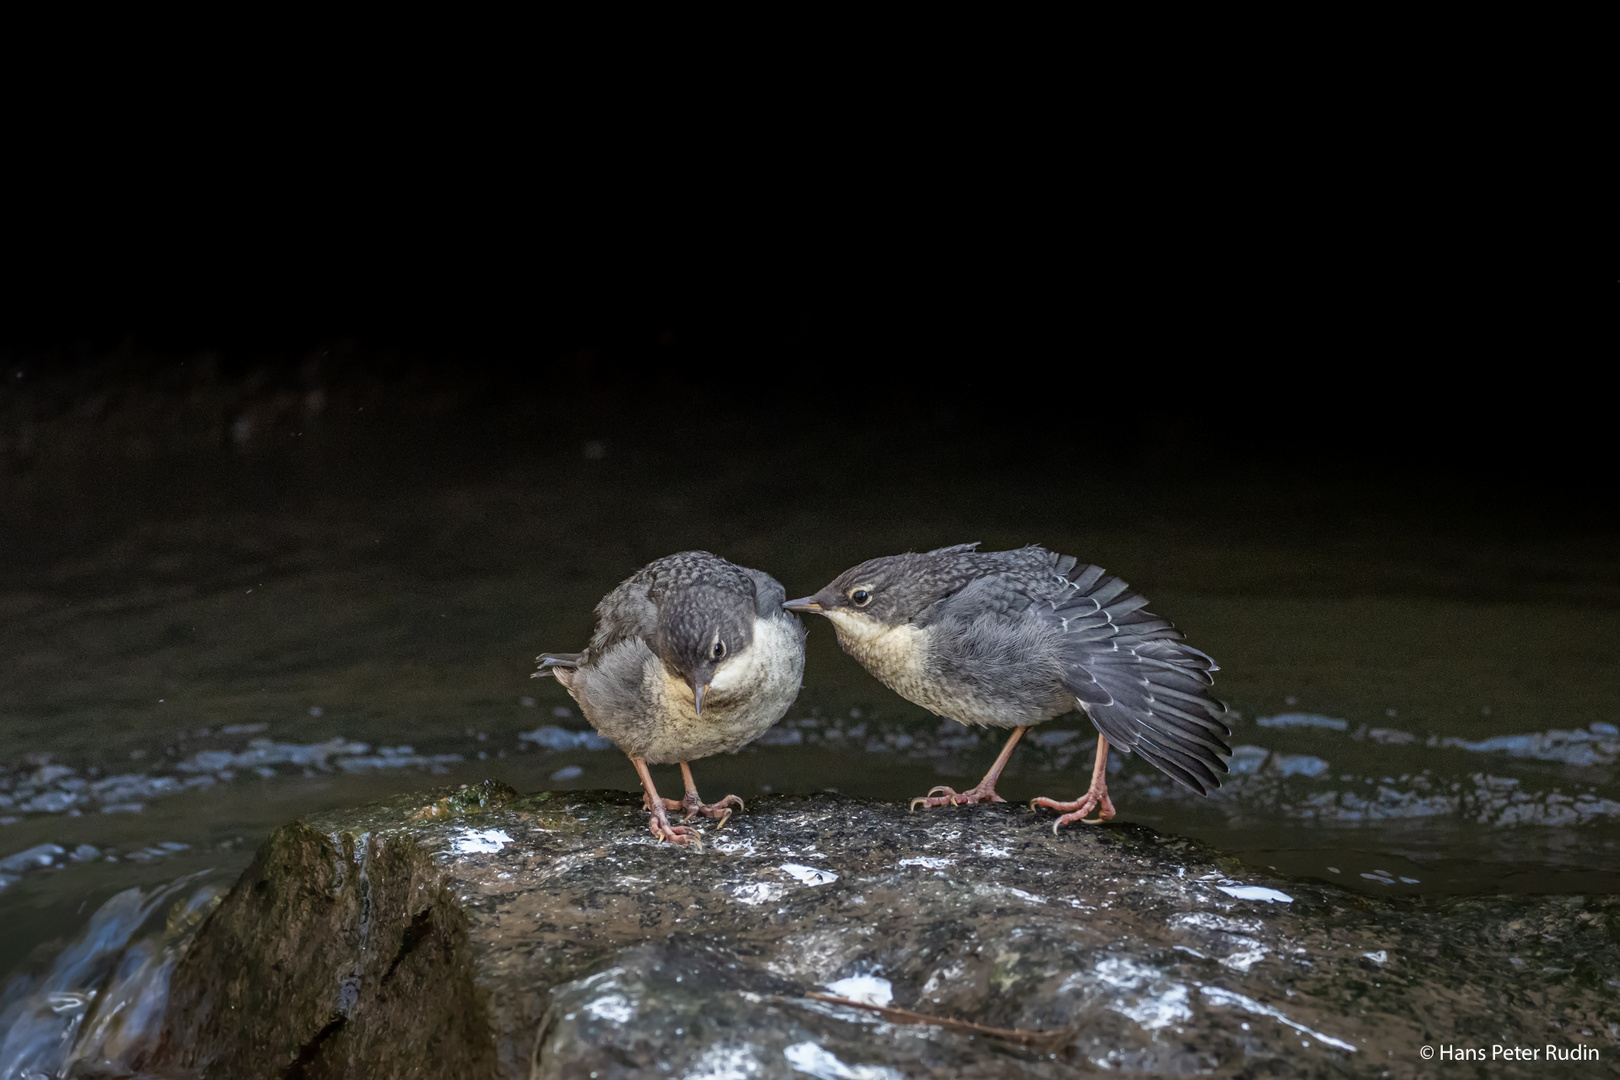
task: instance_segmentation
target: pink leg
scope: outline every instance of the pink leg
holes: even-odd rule
[[[947,786],[935,786],[926,796],[914,798],[910,805],[913,811],[920,805],[927,807],[950,805],[968,805],[985,802],[1005,802],[994,790],[1001,773],[1008,761],[1012,751],[1028,728],[1017,726],[1007,741],[988,773],[975,787],[959,793]]]
[[[1070,802],[1061,802],[1045,797],[1038,797],[1030,802],[1031,808],[1044,807],[1064,812],[1053,824],[1054,835],[1060,826],[1076,821],[1088,824],[1098,824],[1112,819],[1116,812],[1107,791],[1106,782],[1106,772],[1108,760],[1108,746],[1106,738],[1099,734],[1094,768],[1090,788],[1080,799]],[[1099,815],[1094,819],[1087,820],[1084,815],[1096,809]]]
[[[686,813],[684,820],[689,822],[697,815],[720,819],[717,828],[722,828],[731,815],[730,807],[734,805],[739,809],[744,808],[743,800],[734,795],[727,795],[714,804],[705,804],[698,793],[693,776],[688,763],[682,762],[681,767],[686,790],[685,798],[679,803],[666,799],[670,809],[684,809]]]
[[[640,777],[644,788],[644,805],[651,813],[649,828],[653,835],[660,840],[683,846],[691,845],[702,851],[701,837],[697,830],[683,826],[671,825],[668,818],[666,804],[671,804],[675,807],[682,805],[659,797],[644,759],[630,757]]]

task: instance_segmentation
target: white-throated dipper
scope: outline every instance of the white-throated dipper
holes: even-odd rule
[[[805,657],[805,627],[784,609],[785,590],[774,578],[703,551],[687,551],[655,560],[618,585],[596,607],[597,625],[584,652],[541,654],[535,677],[553,674],[580,706],[590,724],[627,754],[641,778],[653,836],[677,844],[702,846],[698,831],[670,823],[667,810],[686,810],[686,822],[701,814],[724,822],[743,801],[734,795],[706,805],[699,795],[688,762],[721,752],[733,751],[755,739],[785,714],[800,689]],[[679,762],[687,794],[679,801],[659,797],[647,766]]]
[[[1052,828],[1082,819],[1095,808],[1104,822],[1116,814],[1105,785],[1108,746],[1135,754],[1201,795],[1218,786],[1231,750],[1224,740],[1231,732],[1220,719],[1227,708],[1208,693],[1217,666],[1209,656],[1187,645],[1171,623],[1144,610],[1147,600],[1101,568],[1037,547],[981,553],[975,543],[872,559],[844,572],[817,594],[785,604],[789,610],[822,614],[833,622],[840,645],[883,683],[912,702],[964,724],[1014,729],[994,764],[978,785],[960,794],[943,785],[912,801],[912,807],[1003,802],[993,788],[1015,745],[1029,727],[1082,707],[1100,733],[1090,788],[1072,803],[1039,797],[1031,803],[1063,812]]]

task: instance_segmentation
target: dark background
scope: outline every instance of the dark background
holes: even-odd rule
[[[1609,410],[1598,387],[1613,350],[1603,319],[1614,299],[1500,263],[1484,275],[1477,260],[1485,243],[1456,215],[1386,190],[1373,201],[1346,201],[1349,190],[1248,190],[1236,182],[1193,201],[1172,187],[1096,189],[1056,214],[998,212],[1004,190],[970,206],[924,191],[912,207],[797,205],[662,205],[670,221],[646,221],[644,206],[572,205],[562,192],[507,190],[466,209],[467,187],[364,197],[354,189],[317,200],[306,187],[287,201],[257,186],[234,199],[180,190],[153,199],[53,200],[11,230],[0,342],[10,404],[44,425],[71,400],[127,388],[175,395],[204,381],[253,394],[361,385],[485,417],[543,401],[553,415],[590,408],[597,428],[726,419],[761,427],[765,438],[817,444],[848,433],[927,428],[913,448],[940,440],[1034,469],[1262,470],[1309,483],[1331,478],[1477,503],[1530,501],[1563,519],[1589,521],[1608,512],[1589,485],[1603,479]]]

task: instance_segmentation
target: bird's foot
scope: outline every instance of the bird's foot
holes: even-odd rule
[[[668,798],[661,798],[660,801],[667,810],[680,811],[684,809],[685,805],[682,801]],[[652,803],[649,796],[644,791],[643,796],[643,809],[652,811]]]
[[[652,812],[649,824],[649,831],[658,839],[679,846],[693,846],[700,852],[703,848],[702,838],[699,830],[682,825],[672,825],[669,821],[666,812],[662,806]]]
[[[1070,802],[1062,802],[1044,797],[1032,799],[1030,804],[1032,811],[1039,806],[1061,811],[1062,815],[1053,824],[1054,835],[1061,826],[1077,821],[1087,824],[1099,824],[1112,819],[1116,812],[1105,785],[1094,784],[1081,798]],[[1097,818],[1087,820],[1084,815],[1097,810]]]
[[[744,808],[744,801],[734,795],[728,795],[714,803],[705,804],[695,791],[689,793],[680,804],[668,799],[671,809],[682,809],[686,812],[683,821],[690,821],[698,815],[719,820],[717,828],[723,828],[732,813],[730,807],[734,805],[740,810]]]
[[[912,799],[910,805],[912,812],[920,805],[926,807],[969,805],[986,802],[1000,803],[1006,801],[996,793],[993,786],[982,781],[979,785],[959,793],[947,786],[942,785],[932,788],[927,795]]]

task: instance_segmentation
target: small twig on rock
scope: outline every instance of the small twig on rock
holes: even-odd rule
[[[1031,1045],[1055,1045],[1067,1037],[1067,1031],[1031,1031],[995,1028],[967,1021],[942,1017],[901,1008],[867,1003],[834,995],[808,991],[807,997],[824,1002],[872,1011],[892,1021],[908,1024],[928,1024],[946,1029]]]

